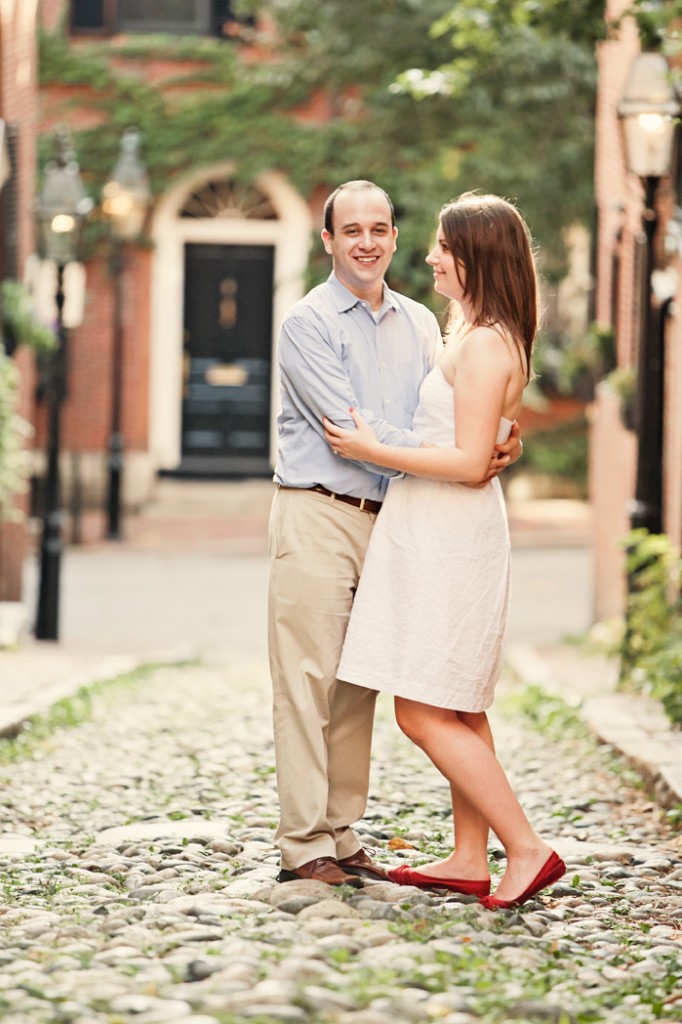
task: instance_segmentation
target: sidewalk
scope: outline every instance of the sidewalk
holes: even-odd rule
[[[640,694],[616,692],[618,662],[600,655],[584,654],[570,646],[542,649],[516,644],[508,650],[507,663],[514,675],[525,683],[538,686],[548,693],[560,697],[576,710],[596,737],[622,755],[642,777],[648,791],[663,807],[671,809],[682,805],[682,733],[673,729],[659,702]]]
[[[60,643],[37,643],[27,636],[16,650],[0,651],[0,736],[15,735],[27,719],[46,712],[51,705],[87,685],[124,674],[143,664],[178,662],[194,657],[254,663],[266,674],[264,597],[267,577],[267,520],[273,485],[265,480],[202,483],[166,480],[160,482],[158,500],[141,515],[127,520],[124,543],[93,543],[65,551],[62,586],[66,591],[67,628]],[[524,570],[515,569],[515,589],[508,655],[510,670],[526,683],[534,683],[575,705],[596,736],[622,753],[643,776],[651,793],[667,808],[682,803],[682,744],[655,701],[615,691],[615,664],[560,643],[565,632],[584,630],[588,622],[586,572],[590,523],[589,507],[579,502],[554,500],[517,503],[509,507],[512,547]],[[26,602],[32,612],[36,585],[35,558],[27,566]],[[557,590],[557,565],[563,574]],[[544,628],[554,622],[554,636]]]

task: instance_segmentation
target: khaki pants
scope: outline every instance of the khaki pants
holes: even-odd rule
[[[364,814],[368,794],[371,741],[376,692],[335,679],[347,624],[375,516],[310,490],[279,488],[275,496],[270,519],[269,657],[272,678],[275,751],[281,819],[276,836],[284,868],[293,869],[321,856],[345,858],[361,847],[350,826]]]

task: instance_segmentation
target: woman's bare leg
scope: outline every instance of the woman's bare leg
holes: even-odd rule
[[[512,790],[501,766],[495,755],[490,731],[482,722],[462,721],[462,714],[396,697],[396,716],[400,727],[427,755],[465,802],[459,801],[456,829],[464,828],[464,838],[457,831],[457,847],[464,841],[474,853],[479,872],[483,831],[485,822],[486,874],[474,876],[480,878],[487,877],[487,826],[493,829],[505,848],[507,855],[507,869],[496,891],[498,899],[510,900],[519,896],[532,881],[550,854],[550,849],[533,830]],[[465,869],[464,860],[460,861],[456,849],[451,858],[420,869],[437,877],[473,877],[453,872]],[[465,845],[465,857],[469,859],[469,851]]]
[[[453,810],[454,848],[451,862],[455,868],[469,864],[480,873],[472,877],[483,879],[488,877],[488,843],[490,827],[488,821],[458,788],[454,783],[450,784]],[[458,712],[457,716],[461,722],[475,733],[494,754],[495,749],[493,737],[486,712],[474,713]],[[469,878],[468,874],[451,876]]]
[[[453,816],[454,850],[448,857],[419,866],[418,870],[433,877],[452,879],[485,880],[489,877],[488,852],[489,823],[454,784],[450,783]],[[494,751],[494,742],[486,713],[464,713],[451,711],[450,714],[457,717],[485,742],[488,747]]]

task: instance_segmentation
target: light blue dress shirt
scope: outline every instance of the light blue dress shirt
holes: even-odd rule
[[[328,280],[311,291],[289,311],[282,325],[279,341],[279,361],[282,411],[278,419],[279,441],[274,481],[286,487],[306,488],[320,484],[333,492],[382,501],[392,471],[335,456],[324,439],[323,416],[348,429],[355,428],[348,409],[357,408],[383,443],[414,447],[419,446],[421,440],[411,429],[420,386],[443,347],[436,317],[424,306],[384,286],[383,307],[375,314],[368,303],[351,293],[332,273]]]

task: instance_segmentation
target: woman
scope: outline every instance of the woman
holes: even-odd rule
[[[352,410],[356,430],[346,431],[325,420],[326,439],[339,457],[372,462],[407,474],[392,481],[375,527],[352,612],[338,674],[340,679],[394,694],[398,726],[423,750],[451,785],[456,846],[449,856],[414,870],[404,865],[389,872],[395,882],[476,894],[489,909],[519,905],[565,874],[565,864],[532,829],[497,759],[486,713],[501,668],[509,593],[510,551],[504,500],[497,478],[481,487],[466,487],[484,478],[491,449],[506,438],[519,411],[524,389],[530,377],[531,354],[538,326],[537,282],[529,230],[514,205],[496,196],[467,193],[442,209],[436,245],[426,259],[434,271],[435,290],[451,300],[448,340],[443,355],[422,385],[413,429],[425,439],[422,448],[408,449],[380,444],[361,416]],[[490,826],[505,847],[508,865],[494,896],[490,895],[487,843]]]

